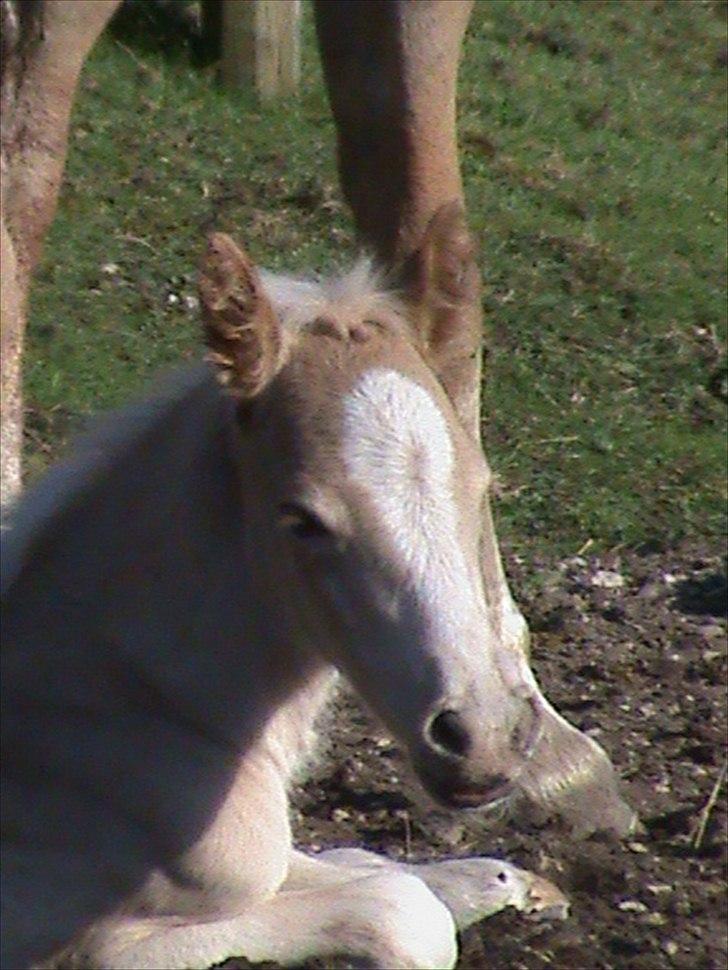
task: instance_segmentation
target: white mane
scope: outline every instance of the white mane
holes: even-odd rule
[[[397,295],[387,289],[383,274],[375,268],[370,259],[361,259],[347,272],[338,276],[320,279],[300,278],[263,271],[261,277],[265,289],[284,327],[293,331],[299,330],[319,317],[360,322],[366,319],[394,313],[401,316],[404,312]]]

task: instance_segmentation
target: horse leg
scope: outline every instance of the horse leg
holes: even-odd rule
[[[462,40],[472,7],[472,0],[433,0],[427,3],[399,0],[383,3],[332,3],[322,0],[315,5],[317,30],[326,81],[338,135],[339,170],[343,192],[352,209],[360,238],[385,266],[405,261],[417,248],[434,213],[448,202],[462,202],[463,192],[457,153],[455,101],[457,73]],[[453,359],[444,380],[465,427],[479,440],[481,310],[478,298],[458,309],[459,318],[453,331]]]
[[[249,906],[236,915],[202,921],[126,917],[107,923],[85,938],[85,947],[77,948],[71,960],[59,963],[64,967],[93,967],[102,970],[131,970],[135,968],[164,967],[172,970],[205,967],[237,955],[253,962],[272,961],[289,966],[314,956],[344,955],[354,959],[356,966],[378,968],[445,968],[454,966],[457,953],[454,922],[448,910],[416,875],[387,868],[332,865],[295,854],[302,866],[292,861],[291,884],[287,882],[270,898]]]
[[[537,874],[518,868],[502,860],[483,857],[470,857],[418,863],[403,863],[360,849],[344,848],[324,851],[315,857],[304,857],[305,861],[299,869],[299,873],[306,873],[306,866],[317,864],[340,870],[342,880],[346,878],[344,873],[374,871],[401,872],[418,876],[448,908],[459,931],[508,907],[512,907],[535,918],[544,919],[564,918],[568,912],[568,904],[562,893],[550,882]]]
[[[278,766],[267,758],[249,757],[213,820],[198,840],[163,871],[157,869],[126,904],[79,935],[50,965],[63,967],[124,968],[166,967],[170,970],[208,966],[234,955],[254,961],[273,960],[288,965],[319,954],[343,953],[361,957],[374,967],[451,967],[456,956],[454,923],[448,911],[419,878],[406,872],[341,867],[310,860],[292,849],[285,781]]]
[[[2,426],[2,502],[10,499],[19,491],[22,427],[21,362],[30,279],[39,259],[43,239],[53,217],[65,160],[70,113],[77,79],[88,52],[121,0],[57,0],[32,4],[13,0],[3,0],[0,10],[3,39],[3,64],[0,93],[3,120],[0,139],[0,165],[2,173],[0,196],[0,254],[2,265],[2,302],[0,306]]]

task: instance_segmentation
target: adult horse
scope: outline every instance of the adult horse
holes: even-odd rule
[[[343,191],[352,208],[360,239],[384,266],[412,252],[437,207],[462,196],[455,135],[455,85],[460,48],[473,0],[392,0],[384,3],[356,0],[315,3],[318,39],[338,135],[340,177]],[[2,415],[0,465],[3,501],[15,495],[20,489],[22,424],[21,361],[30,281],[40,256],[43,240],[54,213],[65,160],[69,119],[78,77],[90,49],[122,0],[0,0],[2,47],[0,157],[0,264],[2,268],[2,301],[0,308]],[[457,392],[459,408],[471,432],[477,436],[479,389],[479,306],[477,299],[457,316],[449,376]]]

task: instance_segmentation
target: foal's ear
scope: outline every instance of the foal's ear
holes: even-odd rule
[[[248,256],[225,234],[215,233],[209,236],[199,275],[199,289],[203,322],[209,351],[207,357],[216,367],[219,381],[241,398],[252,398],[263,389],[278,370],[283,344],[281,328],[270,302],[264,291],[258,271]]]
[[[481,341],[479,302],[480,286],[475,245],[467,227],[464,210],[457,201],[444,205],[435,213],[426,229],[419,246],[405,263],[403,277],[405,296],[413,309],[417,328],[434,368],[456,406],[472,377],[473,362],[478,358]]]

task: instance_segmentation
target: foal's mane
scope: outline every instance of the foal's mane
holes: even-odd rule
[[[414,334],[410,332],[404,302],[390,284],[385,273],[377,268],[371,259],[361,258],[348,272],[328,278],[302,278],[262,271],[261,276],[264,288],[285,330],[293,336],[305,330],[322,319],[342,322],[342,336],[346,336],[346,324],[359,324],[368,319],[385,319],[392,325],[400,327],[403,336],[412,339]]]

